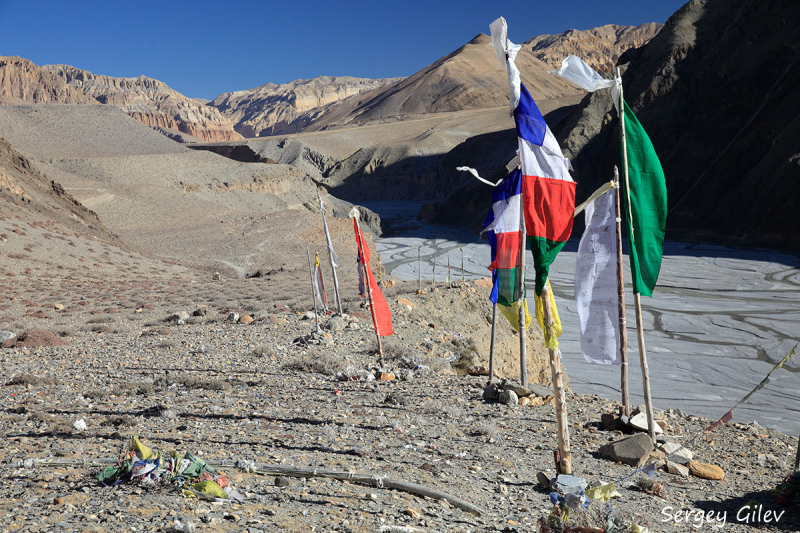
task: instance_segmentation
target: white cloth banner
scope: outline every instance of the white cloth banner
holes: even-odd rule
[[[591,92],[601,89],[614,87],[614,80],[607,80],[594,70],[579,57],[574,55],[570,55],[562,61],[561,69],[548,71],[550,73],[561,77]]]
[[[509,80],[509,92],[510,96],[509,103],[512,114],[519,104],[521,79],[520,72],[515,64],[515,59],[522,46],[515,44],[508,39],[507,32],[507,25],[506,20],[502,17],[500,17],[490,24],[490,30],[493,46],[497,55],[501,62],[506,68]]]
[[[581,239],[578,250],[575,279],[575,299],[581,330],[581,348],[587,362],[606,365],[621,364],[620,347],[616,244],[615,189],[611,189],[608,194],[604,194],[585,208],[586,228]]]

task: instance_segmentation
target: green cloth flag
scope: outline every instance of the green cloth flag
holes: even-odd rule
[[[629,106],[623,100],[624,110],[624,125],[627,148],[628,182],[621,180],[626,190],[629,184],[630,208],[628,204],[628,194],[623,194],[625,212],[628,219],[628,245],[634,293],[651,296],[659,275],[662,259],[666,222],[667,208],[665,176],[658,157],[648,136]]]

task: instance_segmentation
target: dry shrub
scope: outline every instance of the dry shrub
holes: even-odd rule
[[[12,378],[7,385],[29,385],[33,386],[55,384],[59,382],[54,378],[43,376],[37,376],[30,374],[21,374]]]
[[[477,346],[473,338],[461,339],[456,338],[451,341],[454,347],[453,351],[456,357],[455,361],[452,364],[453,368],[462,373],[466,372],[466,369],[473,366],[477,366],[480,360]]]
[[[306,372],[312,372],[327,375],[333,375],[342,368],[341,361],[332,355],[324,352],[312,351],[284,364],[282,368],[286,370],[292,370]]]
[[[216,379],[206,379],[198,378],[186,375],[180,375],[178,376],[169,376],[170,381],[183,385],[187,389],[213,390],[218,391],[226,391],[230,389],[230,384],[224,381]]]

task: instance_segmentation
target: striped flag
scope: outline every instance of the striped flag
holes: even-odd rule
[[[328,313],[329,311],[327,304],[327,299],[322,274],[320,262],[318,253],[315,253],[315,259],[314,278],[315,296],[318,304],[324,312]]]
[[[521,202],[521,171],[515,168],[504,180],[493,189],[491,209],[487,215],[484,226],[491,248],[491,263],[489,268],[493,273],[493,287],[490,299],[509,321],[514,329],[518,330],[519,320],[519,309],[521,297],[519,293],[519,276],[522,275],[520,258],[521,242],[520,208]],[[525,302],[526,328],[530,325],[531,318]]]

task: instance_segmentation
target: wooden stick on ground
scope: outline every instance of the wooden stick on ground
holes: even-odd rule
[[[477,516],[482,515],[485,511],[479,507],[458,497],[418,484],[390,478],[368,474],[338,471],[320,468],[290,466],[230,460],[215,460],[206,460],[206,464],[215,467],[239,468],[244,471],[264,475],[282,476],[300,478],[309,478],[322,477],[368,485],[378,488],[394,489],[438,500],[444,499],[456,507]],[[47,467],[116,465],[119,459],[113,458],[87,459],[30,459],[8,462],[5,466],[12,468],[24,468]]]
[[[561,355],[558,347],[554,349],[548,349],[551,372],[551,377],[555,400],[555,407],[557,423],[558,450],[559,454],[558,471],[562,474],[572,474],[570,443],[565,394],[563,383],[563,374],[561,370]],[[550,301],[548,286],[544,287],[541,297],[543,308],[545,328],[551,329],[554,323]]]
[[[615,190],[616,232],[617,264],[618,290],[618,299],[621,365],[621,375],[622,415],[629,416],[630,410],[628,368],[628,356],[627,352],[628,344],[626,323],[623,260],[621,230],[621,217],[619,177],[618,167],[614,167]]]

